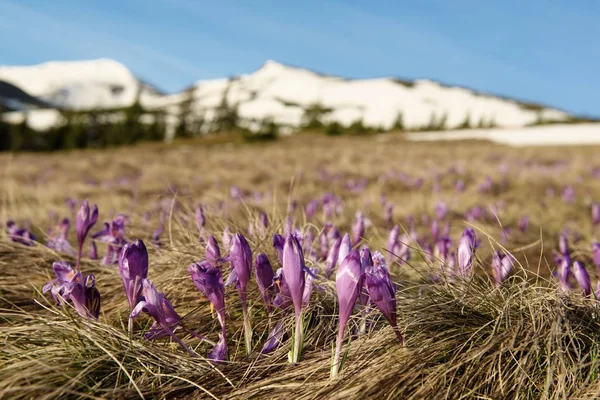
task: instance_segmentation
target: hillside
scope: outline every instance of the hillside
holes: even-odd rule
[[[256,130],[265,119],[293,130],[314,119],[324,124],[337,123],[345,127],[358,122],[367,127],[386,130],[396,127],[411,130],[481,127],[523,127],[543,121],[548,122],[568,121],[572,116],[563,111],[478,92],[467,88],[449,86],[430,80],[407,81],[394,78],[357,79],[353,80],[319,74],[309,70],[268,61],[254,73],[228,78],[199,81],[180,93],[165,95],[140,80],[122,64],[112,60],[101,59],[88,61],[52,62],[26,67],[0,67],[0,79],[59,109],[81,110],[122,108],[132,105],[138,98],[142,106],[150,111],[165,110],[170,116],[171,125],[176,124],[179,116],[186,112],[190,118],[204,121],[201,131],[210,131],[210,124],[224,107],[235,110],[242,126]],[[35,111],[30,111],[28,121],[37,126]],[[45,117],[45,123],[56,124],[60,120],[57,113],[56,122]],[[13,115],[7,118],[11,121],[22,120],[22,116]]]

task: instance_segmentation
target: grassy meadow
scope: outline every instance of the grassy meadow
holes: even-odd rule
[[[218,139],[46,154],[0,154],[0,221],[12,220],[30,231],[39,243],[31,247],[14,242],[4,228],[0,237],[0,399],[105,398],[194,398],[311,399],[339,398],[460,399],[591,399],[600,397],[600,307],[594,296],[584,297],[573,279],[570,291],[562,292],[551,272],[557,268],[552,256],[561,234],[568,236],[572,259],[583,262],[596,288],[597,274],[592,258],[594,228],[590,209],[594,200],[600,201],[600,159],[597,147],[559,147],[513,148],[481,142],[416,143],[404,141],[401,135],[338,137],[302,134],[272,142],[247,144]],[[128,335],[129,307],[117,265],[104,265],[88,257],[88,235],[80,271],[94,274],[102,300],[99,319],[80,317],[71,305],[57,306],[49,294],[42,294],[42,287],[53,278],[52,262],[63,260],[76,264],[73,256],[45,247],[48,231],[60,217],[70,218],[69,242],[76,248],[75,214],[84,199],[98,205],[100,217],[91,234],[121,213],[127,216],[124,233],[126,240],[142,239],[149,250],[149,279],[165,294],[187,327],[215,342],[221,329],[207,299],[196,289],[186,268],[205,257],[206,240],[200,242],[194,216],[197,204],[204,205],[206,223],[203,235],[214,235],[226,256],[229,249],[222,246],[223,230],[245,235],[254,254],[265,253],[276,270],[281,266],[271,240],[274,233],[284,234],[289,220],[302,232],[312,232],[318,257],[305,256],[307,265],[319,269],[315,290],[304,312],[304,344],[298,364],[288,363],[293,315],[279,310],[268,316],[253,276],[247,297],[253,328],[253,351],[246,356],[240,299],[234,287],[226,287],[226,300],[229,361],[215,363],[205,357],[212,346],[178,329],[175,334],[198,356],[192,357],[168,337],[151,341],[142,337],[152,320],[145,314],[135,319],[133,336]],[[365,214],[366,228],[360,244],[385,254],[390,229],[398,223],[401,233],[412,233],[409,261],[387,264],[397,287],[397,320],[406,340],[403,347],[377,308],[367,313],[367,334],[358,334],[361,308],[357,305],[345,333],[343,368],[338,379],[330,380],[330,368],[338,327],[335,275],[328,279],[323,273],[324,261],[317,238],[329,222],[342,234],[351,232],[357,210]],[[430,255],[432,221],[437,218],[442,227],[448,224],[454,252],[465,228],[472,227],[481,243],[475,252],[472,274],[465,278],[440,275],[441,261]],[[514,256],[513,272],[501,285],[493,282],[491,260],[496,249]],[[285,320],[286,333],[276,350],[263,356],[260,351],[275,320]],[[313,216],[307,216],[306,205],[330,192],[340,199],[331,216],[319,206]],[[268,216],[268,226],[256,230],[261,210]],[[443,203],[448,209],[440,218],[435,211]],[[530,219],[524,230],[518,227],[524,215]],[[229,275],[230,265],[222,264],[224,280]],[[392,207],[391,219],[385,215],[385,206]],[[106,246],[98,242],[98,251],[102,256]],[[151,237],[160,225],[163,229],[158,237]]]

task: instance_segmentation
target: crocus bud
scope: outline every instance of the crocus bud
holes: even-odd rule
[[[519,224],[518,226],[520,231],[524,234],[527,229],[529,224],[529,217],[525,215],[520,219]]]
[[[403,343],[404,339],[402,334],[397,325],[396,300],[396,286],[391,277],[385,265],[385,258],[379,252],[375,252],[373,256],[373,266],[367,268],[365,272],[365,283],[370,299],[377,307],[391,325],[395,332],[399,341]]]
[[[283,252],[283,272],[288,287],[290,291],[290,295],[294,304],[296,312],[300,312],[302,305],[302,298],[305,282],[305,271],[304,258],[301,246],[298,241],[293,235],[288,233],[285,240]]]
[[[497,284],[501,284],[508,276],[513,267],[513,263],[511,259],[511,256],[500,252],[501,251],[496,251],[492,258],[492,265],[494,278]]]
[[[352,227],[353,241],[352,243],[354,247],[358,244],[363,237],[365,232],[365,222],[364,215],[359,210],[356,215],[354,223]]]
[[[600,204],[599,204],[596,202],[595,201],[592,205],[592,222],[594,226],[600,224]]]
[[[232,239],[231,250],[230,248],[229,258],[233,270],[236,276],[236,286],[242,298],[242,302],[245,303],[246,297],[246,289],[250,278],[252,263],[252,251],[245,237],[239,234],[235,234]]]
[[[272,305],[272,301],[275,294],[274,273],[272,266],[269,261],[267,256],[263,253],[257,255],[254,265],[255,276],[258,287],[268,312],[270,312]]]
[[[475,246],[475,231],[471,228],[466,228],[461,237],[458,248],[458,271],[460,275],[466,276],[470,274],[472,266]]]
[[[208,239],[205,254],[207,260],[211,265],[216,267],[222,260],[220,249],[218,244],[214,236],[210,235]]]
[[[591,286],[590,277],[583,264],[579,261],[575,261],[573,264],[573,274],[578,284],[583,291],[585,297],[590,296],[591,292]]]
[[[339,307],[339,323],[335,354],[332,369],[332,377],[335,378],[339,370],[341,348],[343,340],[344,332],[346,326],[358,298],[362,285],[363,275],[361,269],[360,256],[357,250],[353,250],[342,261],[336,275],[336,285]]]
[[[147,278],[148,272],[148,252],[142,240],[136,240],[132,243],[126,244],[120,252],[118,261],[119,265],[119,271],[131,311],[137,305],[140,300],[143,287],[143,281]]]
[[[193,264],[188,267],[188,271],[190,274],[193,282],[197,289],[206,296],[216,311],[217,313],[217,317],[223,330],[225,329],[225,299],[224,295],[225,291],[222,277],[220,269],[215,267],[207,261],[203,261],[198,263]]]
[[[283,252],[285,241],[284,237],[276,233],[276,234],[273,235],[273,246],[277,251],[280,262],[283,262]]]
[[[76,217],[76,230],[78,242],[82,244],[90,230],[97,221],[98,217],[98,209],[97,204],[93,206],[91,212],[89,205],[88,200],[84,200],[84,201]]]
[[[388,236],[387,246],[386,248],[388,255],[388,257],[391,261],[395,255],[394,251],[396,246],[398,242],[399,235],[399,231],[400,227],[396,224],[391,230]]]
[[[340,264],[350,252],[352,246],[351,245],[349,235],[346,233],[343,237],[340,244],[337,261],[339,265]]]
[[[334,242],[328,252],[325,265],[325,275],[329,278],[333,272],[334,269],[337,264],[340,247],[342,240],[341,238],[337,238]]]

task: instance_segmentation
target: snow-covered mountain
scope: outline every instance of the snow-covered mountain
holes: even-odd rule
[[[429,80],[404,81],[393,78],[383,78],[351,80],[323,75],[304,69],[269,61],[253,73],[230,78],[199,81],[181,93],[164,95],[141,81],[124,66],[116,61],[103,59],[89,61],[53,62],[27,67],[0,67],[0,79],[22,89],[27,93],[58,108],[79,109],[109,109],[130,106],[139,97],[141,104],[149,110],[164,110],[171,117],[167,119],[174,122],[182,112],[182,105],[190,110],[189,116],[201,118],[205,122],[213,121],[223,104],[236,108],[241,123],[254,130],[262,121],[269,120],[292,129],[303,126],[309,110],[320,109],[319,119],[325,124],[336,122],[346,127],[360,121],[365,127],[390,129],[396,125],[400,116],[405,129],[422,129],[433,125],[454,128],[461,126],[494,125],[498,127],[522,127],[541,121],[565,121],[571,118],[569,114],[557,109],[528,104],[505,98],[479,93],[465,88],[448,86]],[[36,118],[33,109],[28,116],[28,120]],[[206,131],[210,124],[204,124]]]

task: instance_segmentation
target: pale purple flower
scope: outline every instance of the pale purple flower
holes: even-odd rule
[[[365,272],[365,283],[371,302],[373,302],[391,325],[400,343],[404,343],[404,338],[397,324],[396,299],[396,285],[392,280],[385,264],[385,258],[378,252],[373,253],[373,266],[367,268]]]
[[[339,323],[335,354],[332,369],[332,377],[335,378],[338,373],[340,365],[340,357],[345,328],[359,296],[362,287],[363,275],[361,268],[360,256],[358,251],[352,250],[341,263],[336,275],[336,286],[339,308]]]
[[[75,255],[76,253],[75,249],[71,245],[68,241],[67,237],[70,226],[69,218],[64,218],[61,222],[52,229],[50,229],[46,245],[50,248],[60,252],[63,252],[70,255]]]
[[[364,236],[365,230],[365,220],[364,216],[362,212],[358,211],[355,216],[355,220],[352,226],[352,232],[353,238],[352,245],[355,246],[361,241]]]
[[[319,200],[313,199],[306,206],[305,210],[306,220],[309,221],[313,218],[314,214],[315,214],[320,203]]]
[[[340,251],[340,246],[343,239],[339,238],[334,241],[334,242],[329,250],[325,263],[325,274],[328,279],[333,272],[337,264],[338,260],[338,256]]]
[[[349,236],[346,232],[342,238],[340,245],[337,259],[337,263],[340,264],[345,258],[349,253],[352,247]]]
[[[141,299],[142,286],[143,280],[147,278],[149,265],[148,256],[148,252],[142,240],[135,240],[134,242],[125,245],[119,255],[118,261],[119,265],[119,271],[123,284],[124,288],[129,304],[131,311],[138,304]]]
[[[83,244],[90,230],[95,224],[98,218],[98,208],[95,204],[90,211],[89,204],[87,198],[83,203],[76,217],[76,230],[78,242],[78,248],[76,268],[74,269],[79,270],[80,261],[82,254]]]
[[[466,228],[461,237],[458,248],[458,271],[460,275],[465,276],[469,275],[471,273],[475,247],[476,246],[475,231],[471,228]]]
[[[573,187],[571,186],[566,186],[564,190],[562,196],[562,200],[566,203],[574,203],[575,201],[575,191]]]
[[[511,255],[496,251],[492,257],[492,263],[493,275],[495,280],[498,285],[504,282],[512,270],[513,264],[511,257]]]
[[[235,282],[241,301],[244,320],[245,336],[245,341],[247,354],[251,353],[251,345],[252,331],[247,306],[247,288],[250,278],[252,266],[252,251],[245,237],[236,233],[233,237],[229,255],[228,257],[232,267],[231,275],[227,281],[227,285]]]
[[[273,236],[273,246],[277,251],[280,262],[283,262],[283,253],[285,242],[285,238],[279,234],[275,233]]]
[[[292,353],[291,362],[295,364],[298,360],[303,338],[301,313],[303,306],[303,298],[305,282],[305,269],[304,258],[301,247],[297,239],[289,232],[286,236],[283,253],[283,274],[294,306],[295,314],[295,337],[294,346]]]
[[[595,202],[593,203],[592,204],[592,222],[594,226],[597,226],[599,223],[600,225],[600,204],[596,202]]]
[[[393,203],[389,202],[385,204],[384,218],[385,220],[388,225],[391,225],[393,222]]]
[[[583,264],[579,261],[575,261],[573,264],[573,274],[578,284],[583,291],[584,296],[590,296],[591,292],[591,286],[590,277]]]
[[[440,220],[444,219],[448,212],[448,207],[446,202],[442,201],[441,201],[436,204],[435,208],[435,212],[438,219]]]
[[[203,239],[205,230],[206,221],[204,208],[202,204],[198,204],[195,210],[195,222],[201,239]]]
[[[224,249],[225,248],[229,248],[231,244],[231,234],[227,225],[224,229],[222,236],[222,241]]]
[[[207,242],[205,253],[206,260],[213,266],[217,266],[223,261],[221,255],[220,249],[218,244],[214,236],[210,235]]]
[[[525,214],[520,220],[518,225],[519,229],[522,233],[525,233],[529,225],[529,217],[526,215]]]

